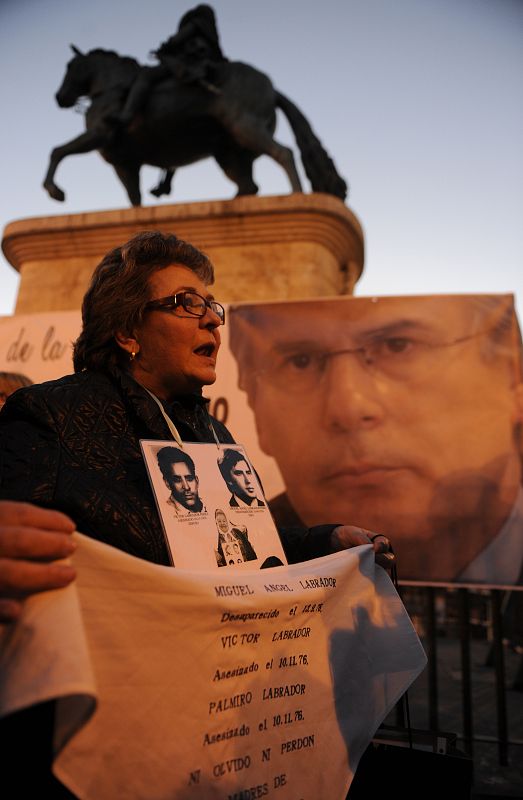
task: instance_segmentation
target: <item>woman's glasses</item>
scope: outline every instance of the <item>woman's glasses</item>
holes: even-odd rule
[[[183,291],[171,296],[150,301],[146,304],[145,309],[150,310],[158,310],[176,314],[178,309],[182,309],[192,316],[201,317],[205,316],[208,308],[218,317],[222,326],[225,322],[225,310],[223,306],[214,300],[207,299],[195,292],[187,291]]]

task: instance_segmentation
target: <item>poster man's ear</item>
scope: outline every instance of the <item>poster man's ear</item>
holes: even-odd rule
[[[515,388],[516,410],[516,422],[523,423],[523,383],[519,383]]]

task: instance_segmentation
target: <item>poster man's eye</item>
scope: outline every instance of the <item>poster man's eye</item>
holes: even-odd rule
[[[313,365],[313,356],[307,353],[299,353],[289,356],[286,361],[285,364],[298,370],[304,370]]]
[[[405,354],[411,352],[415,344],[413,340],[406,337],[391,337],[375,344],[379,348],[379,352],[383,355],[396,355]]]

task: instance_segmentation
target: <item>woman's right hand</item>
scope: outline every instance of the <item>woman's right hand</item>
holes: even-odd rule
[[[66,587],[75,577],[77,572],[71,565],[56,562],[68,557],[74,552],[76,546],[71,536],[76,527],[71,519],[61,512],[42,508],[28,503],[4,500],[0,502],[0,623],[10,623],[20,616],[24,599],[34,593]]]

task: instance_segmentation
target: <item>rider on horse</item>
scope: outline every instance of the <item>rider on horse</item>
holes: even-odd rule
[[[123,110],[115,117],[115,121],[123,125],[128,125],[142,108],[151,89],[159,81],[174,75],[178,82],[185,84],[196,84],[213,93],[219,93],[217,71],[218,66],[227,61],[220,47],[214,12],[210,6],[202,4],[190,10],[181,18],[177,33],[170,37],[151,53],[161,62],[158,66],[141,68],[130,90]]]
[[[292,149],[274,139],[278,108],[285,115],[293,131],[305,171],[313,191],[332,194],[344,200],[347,193],[347,184],[338,173],[332,160],[301,111],[273,86],[269,76],[246,64],[227,60],[221,51],[213,11],[208,5],[200,5],[185,14],[176,33],[155,51],[160,63],[155,67],[141,67],[135,59],[120,56],[115,52],[97,48],[85,54],[72,45],[75,56],[70,62],[55,99],[62,108],[71,108],[81,96],[92,100],[85,114],[85,131],[72,140],[52,149],[43,184],[52,198],[63,202],[65,195],[54,179],[59,163],[68,156],[98,150],[106,161],[113,166],[133,206],[141,205],[140,168],[146,164],[163,168],[164,176],[153,192],[157,196],[169,193],[174,172],[177,168],[212,156],[230,180],[237,185],[237,195],[253,195],[259,190],[252,176],[255,159],[265,154],[276,161],[286,173],[293,192],[301,192],[302,188]]]

